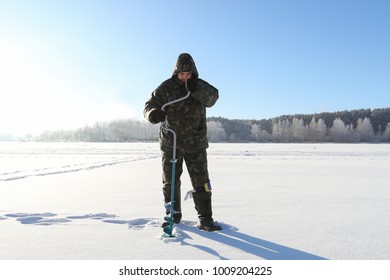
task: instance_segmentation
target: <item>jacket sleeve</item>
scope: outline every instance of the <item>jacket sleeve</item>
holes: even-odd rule
[[[161,96],[161,94],[159,94],[160,88],[157,88],[152,94],[149,100],[145,103],[144,114],[145,119],[154,124],[156,124],[156,122],[153,122],[150,116],[153,111],[159,109],[161,109],[163,103],[160,99],[159,96]]]
[[[217,89],[203,80],[199,79],[198,78],[197,90],[191,93],[192,97],[199,101],[206,107],[211,107],[215,104],[219,97],[219,93]]]

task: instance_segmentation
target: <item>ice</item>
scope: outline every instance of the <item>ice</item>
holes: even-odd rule
[[[0,147],[0,259],[121,259],[148,260],[171,259],[228,259],[237,260],[270,259],[302,259],[367,260],[390,259],[388,240],[390,240],[390,191],[389,187],[390,161],[390,144],[233,144],[225,143],[211,144],[208,150],[210,179],[213,187],[213,217],[224,229],[219,232],[204,232],[196,229],[197,218],[192,199],[182,202],[183,221],[173,229],[174,238],[164,236],[161,226],[165,212],[161,188],[161,154],[157,143],[3,143]],[[192,189],[188,175],[185,171],[182,176],[182,195]]]

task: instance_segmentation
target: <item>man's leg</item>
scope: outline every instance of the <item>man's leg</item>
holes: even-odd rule
[[[212,216],[212,202],[211,197],[212,195],[207,163],[207,153],[205,149],[203,149],[195,153],[189,153],[184,155],[184,157],[194,190],[193,195],[193,199],[200,223],[199,228],[210,231],[216,230],[220,230],[221,228],[215,225]]]
[[[182,168],[183,160],[183,155],[178,150],[175,158],[177,158],[175,174],[174,202],[174,210],[180,213],[174,214],[174,222],[178,224],[181,220],[182,215],[181,210],[181,182],[180,178],[183,170]],[[163,152],[162,159],[162,165],[163,173],[162,175],[164,202],[167,203],[171,201],[172,176],[172,151],[168,152]],[[169,211],[166,211],[166,214],[169,214]]]

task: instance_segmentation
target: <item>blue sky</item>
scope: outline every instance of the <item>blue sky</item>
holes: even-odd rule
[[[390,1],[362,0],[246,0],[242,1],[216,0],[159,1],[155,0],[70,0],[24,1],[0,0],[0,133],[38,133],[46,129],[73,128],[96,122],[122,118],[142,119],[143,106],[153,90],[164,80],[170,77],[177,56],[184,51],[193,56],[201,77],[219,89],[221,99],[208,112],[208,116],[220,116],[228,118],[253,119],[270,118],[285,114],[314,113],[366,108],[390,107]]]

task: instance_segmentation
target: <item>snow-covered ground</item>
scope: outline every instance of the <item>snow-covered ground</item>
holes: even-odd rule
[[[195,227],[197,220],[192,200],[183,201],[183,222],[173,230],[177,238],[164,238],[160,227],[164,214],[161,187],[161,160],[157,143],[0,143],[0,260],[35,259],[92,260],[150,260],[173,259],[185,260],[228,259],[235,260],[280,259],[389,260],[390,256],[390,145],[384,144],[211,144],[209,151],[209,169],[213,187],[214,218],[224,227],[221,232],[208,233],[200,231]],[[182,196],[191,189],[188,173],[182,175]]]

